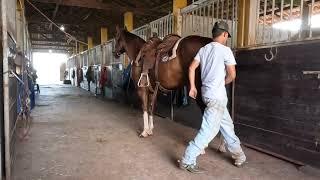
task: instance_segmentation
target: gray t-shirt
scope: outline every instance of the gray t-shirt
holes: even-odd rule
[[[208,44],[200,49],[194,59],[200,62],[201,73],[202,87],[201,86],[202,96],[205,98],[221,100],[227,99],[227,96],[225,86],[226,69],[225,65],[236,65],[236,61],[230,48],[221,44],[216,42],[213,42]]]

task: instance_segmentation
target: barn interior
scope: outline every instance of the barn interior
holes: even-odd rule
[[[173,179],[319,179],[320,175],[320,90],[320,53],[320,0],[129,0],[0,0],[0,57],[1,61],[0,92],[0,179]],[[216,137],[206,150],[206,154],[199,157],[199,165],[205,167],[205,173],[198,175],[179,170],[176,162],[182,155],[190,140],[194,138],[202,124],[202,114],[194,99],[188,97],[188,85],[169,91],[159,90],[155,107],[154,120],[155,127],[153,136],[138,138],[143,126],[143,117],[137,92],[138,88],[132,77],[131,69],[135,62],[127,51],[119,56],[115,56],[119,42],[117,28],[123,29],[146,42],[154,36],[163,40],[169,34],[179,35],[182,40],[189,36],[201,36],[211,38],[214,22],[224,21],[228,24],[231,37],[226,44],[233,50],[236,61],[237,76],[235,81],[226,87],[228,98],[228,109],[233,120],[235,131],[247,156],[247,161],[244,167],[240,168],[233,166],[229,154],[219,152],[219,148],[224,141]]]

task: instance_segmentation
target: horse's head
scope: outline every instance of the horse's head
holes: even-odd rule
[[[141,60],[143,61],[154,62],[156,58],[157,52],[157,46],[162,42],[161,39],[160,39],[156,37],[152,37],[145,43],[141,49]]]
[[[115,49],[114,54],[115,58],[119,58],[121,54],[122,54],[126,51],[125,49],[126,43],[125,39],[125,35],[127,31],[127,29],[126,28],[122,29],[121,30],[117,24],[116,29],[115,45]]]

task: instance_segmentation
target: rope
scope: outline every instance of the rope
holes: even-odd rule
[[[28,0],[25,1],[28,3],[36,10],[51,23],[55,26],[69,38],[70,38],[76,41],[77,42],[81,43],[85,45],[89,45],[88,44],[82,41],[75,39],[77,38],[68,33],[60,29],[60,27],[55,23],[40,10],[33,4]]]

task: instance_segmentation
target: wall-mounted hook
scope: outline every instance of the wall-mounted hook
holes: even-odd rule
[[[269,58],[268,58],[266,53],[265,56],[264,55],[266,61],[270,62],[271,61],[277,56],[278,50],[276,46],[275,48],[275,52],[273,52],[273,47],[271,47],[269,52],[271,57]]]

